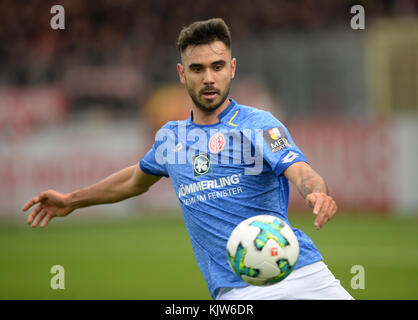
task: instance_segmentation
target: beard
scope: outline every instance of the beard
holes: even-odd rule
[[[231,84],[231,80],[227,86],[223,93],[222,93],[217,89],[212,86],[207,86],[200,90],[197,94],[190,88],[186,85],[187,90],[195,106],[205,113],[208,114],[212,113],[216,110],[224,103],[227,98],[229,94]],[[203,92],[208,90],[215,91],[216,91],[219,96],[220,96],[220,101],[215,104],[211,105],[213,104],[211,102],[205,103],[204,101]]]

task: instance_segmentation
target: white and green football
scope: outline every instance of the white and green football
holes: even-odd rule
[[[289,225],[277,217],[269,215],[258,215],[242,221],[232,232],[227,243],[227,250],[228,262],[234,273],[242,280],[251,285],[262,286],[274,284],[283,280],[291,273],[295,266],[299,256],[299,248],[298,239]]]

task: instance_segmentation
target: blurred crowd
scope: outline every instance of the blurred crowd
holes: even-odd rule
[[[417,13],[418,5],[412,0],[372,0],[368,1],[300,0],[296,1],[274,0],[234,0],[222,1],[188,0],[165,1],[161,0],[123,0],[90,1],[80,0],[54,1],[37,0],[27,1],[2,0],[0,7],[0,86],[10,85],[23,86],[45,84],[61,84],[80,100],[105,96],[115,106],[122,100],[122,105],[137,104],[138,97],[146,97],[146,91],[156,83],[176,80],[175,68],[168,56],[175,53],[175,41],[181,27],[196,20],[217,17],[223,17],[231,28],[233,40],[261,34],[279,32],[289,30],[308,30],[346,23],[350,17],[349,8],[355,4],[362,4],[366,7],[367,17]],[[50,26],[51,7],[56,4],[61,4],[65,9],[65,30],[52,30]]]

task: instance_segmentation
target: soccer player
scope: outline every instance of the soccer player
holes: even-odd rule
[[[217,18],[204,21],[198,21],[182,29],[178,37],[177,44],[182,60],[177,66],[180,81],[184,84],[193,102],[190,119],[168,122],[157,133],[153,146],[137,165],[126,168],[91,186],[66,194],[51,190],[42,192],[24,205],[24,211],[37,204],[26,221],[33,226],[45,227],[52,218],[65,216],[77,209],[94,205],[117,202],[144,193],[162,177],[169,177],[177,194],[198,265],[207,283],[211,296],[216,299],[348,299],[352,298],[328,269],[313,242],[301,230],[293,229],[299,241],[300,251],[299,258],[294,270],[287,278],[276,284],[265,287],[251,286],[240,280],[232,271],[227,263],[226,244],[230,233],[240,222],[254,215],[267,214],[276,216],[288,223],[289,180],[295,185],[308,206],[313,209],[315,228],[319,230],[333,217],[337,210],[336,202],[329,194],[324,179],[311,168],[302,152],[294,143],[287,128],[269,112],[240,104],[229,97],[229,89],[236,70],[236,60],[231,53],[231,38],[229,28],[222,19]]]

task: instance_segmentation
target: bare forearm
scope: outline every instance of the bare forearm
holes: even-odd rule
[[[120,201],[140,194],[148,190],[152,184],[158,181],[161,177],[144,173],[136,164],[111,175],[99,182],[95,184],[85,188],[66,194],[61,193],[51,189],[42,192],[28,201],[21,210],[26,211],[34,205],[38,204],[28,217],[28,222],[35,228],[42,220],[41,227],[45,227],[53,217],[65,217],[76,209],[94,205],[112,203]]]
[[[328,189],[325,181],[324,180],[320,175],[313,171],[306,173],[301,177],[300,181],[297,185],[298,190],[304,199],[305,199],[307,195],[315,192],[328,194]]]
[[[284,173],[287,178],[295,185],[304,199],[306,204],[313,209],[313,214],[317,216],[313,224],[318,231],[324,226],[324,224],[334,216],[338,208],[334,199],[329,194],[326,183],[323,178],[306,163],[304,162],[297,162],[287,168]]]
[[[80,208],[94,205],[118,202],[137,195],[145,191],[134,183],[134,174],[135,166],[132,166],[119,171],[111,175],[99,182],[95,184],[70,193],[66,195],[68,204],[73,210]]]
[[[305,162],[298,162],[289,167],[285,172],[286,177],[291,181],[292,181],[297,188],[299,192],[304,199],[310,194],[315,193],[322,193],[328,195],[328,189],[326,183],[322,177]]]

